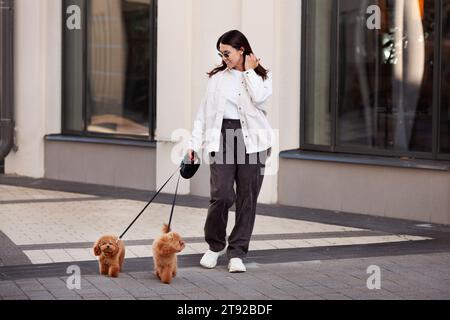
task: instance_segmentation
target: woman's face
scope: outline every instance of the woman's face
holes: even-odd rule
[[[243,59],[243,54],[244,50],[242,47],[241,50],[237,50],[231,46],[220,43],[219,48],[220,52],[219,53],[219,57],[220,55],[222,59],[227,65],[227,67],[231,69],[237,67],[235,66],[243,65],[244,60]]]

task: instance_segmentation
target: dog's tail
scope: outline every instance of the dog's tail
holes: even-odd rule
[[[170,232],[170,228],[169,228],[168,224],[164,224],[162,230],[163,233],[168,233]]]

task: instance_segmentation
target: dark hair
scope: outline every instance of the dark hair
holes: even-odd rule
[[[217,50],[220,50],[220,44],[229,45],[239,51],[243,46],[244,49],[244,56],[253,53],[252,49],[247,39],[244,34],[237,30],[231,30],[222,35],[218,40],[216,46]],[[268,78],[267,74],[268,72],[260,63],[256,69],[255,67],[255,72],[265,80]],[[210,78],[215,74],[226,69],[227,67],[226,63],[222,60],[222,65],[218,66],[208,73],[207,73]]]

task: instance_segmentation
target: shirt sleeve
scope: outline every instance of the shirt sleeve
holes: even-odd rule
[[[267,75],[268,76],[266,80],[264,80],[256,73],[254,69],[252,69],[244,72],[244,77],[246,81],[248,91],[252,100],[256,107],[260,108],[261,110],[266,111],[265,108],[264,103],[269,99],[272,94],[272,76],[270,71]]]

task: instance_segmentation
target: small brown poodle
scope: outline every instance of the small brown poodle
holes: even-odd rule
[[[120,271],[122,271],[122,267],[125,255],[125,246],[122,240],[118,239],[118,236],[106,235],[97,240],[93,247],[93,249],[95,256],[100,256],[99,261],[99,267],[100,273],[104,275],[108,275],[111,277],[118,277]]]
[[[162,229],[163,234],[159,238],[155,239],[152,246],[153,252],[153,256],[155,275],[164,283],[169,284],[176,275],[177,273],[177,260],[176,253],[181,252],[185,248],[185,244],[178,233],[170,232],[168,225],[165,224]]]

